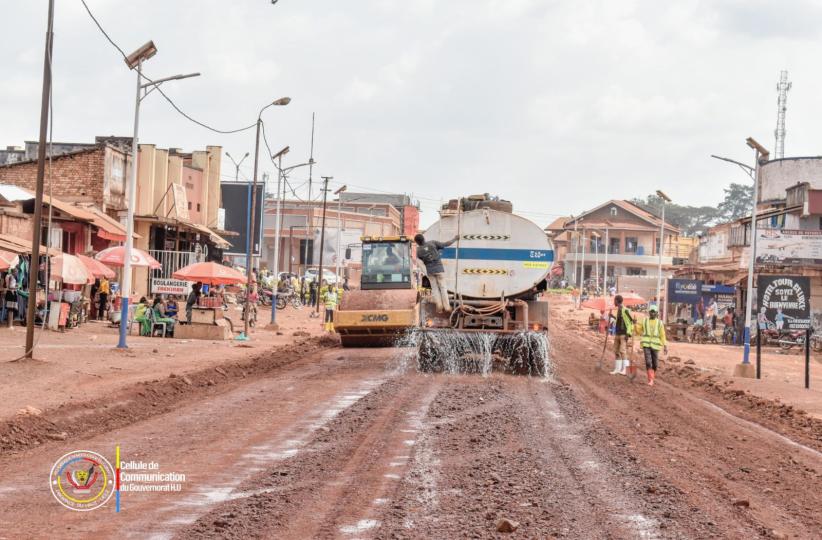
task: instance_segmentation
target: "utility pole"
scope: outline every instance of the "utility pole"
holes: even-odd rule
[[[657,290],[657,305],[659,310],[659,314],[663,323],[665,320],[666,308],[667,300],[663,305],[662,300],[662,262],[664,247],[665,208],[666,206],[666,202],[670,203],[671,199],[666,194],[660,190],[656,190],[656,194],[661,200],[662,209],[661,214],[661,218],[659,242],[658,265]]]
[[[272,299],[271,317],[269,327],[271,329],[279,329],[276,320],[276,307],[277,293],[279,282],[279,255],[281,216],[281,210],[282,202],[280,188],[282,183],[284,197],[285,188],[284,181],[285,177],[282,170],[282,156],[289,152],[290,148],[286,147],[271,158],[279,160],[276,198],[275,230],[274,251],[274,272],[275,288],[273,292]]]
[[[311,223],[307,225],[313,225],[313,214],[312,195],[313,168],[314,160],[313,156],[314,148],[315,113],[312,113],[312,124],[310,149],[309,168],[308,191],[308,200],[307,212],[309,212],[311,216]],[[306,234],[304,245],[303,256],[304,265],[303,274],[308,266],[308,252],[309,254],[308,245],[308,234]]]
[[[326,177],[322,177],[324,182],[323,185],[323,198],[321,235],[318,276],[317,278],[318,282],[318,296],[323,277],[323,256],[324,244],[326,217],[328,182],[334,177]],[[319,313],[320,298],[318,301],[316,307],[316,313]]]
[[[48,7],[46,40],[45,45],[42,91],[37,173],[35,195],[34,220],[34,228],[32,244],[32,257],[29,270],[29,278],[28,282],[29,292],[26,322],[26,337],[25,358],[33,359],[34,337],[34,321],[36,310],[37,277],[39,272],[40,242],[42,234],[42,205],[44,185],[46,154],[46,143],[49,119],[49,108],[51,92],[51,62],[53,47],[53,27],[54,1],[50,0]]]
[[[336,267],[335,272],[339,281],[341,279],[340,275],[341,263],[340,265],[341,253],[341,234],[343,229],[342,225],[341,206],[341,193],[347,190],[347,185],[344,185],[333,193],[338,196],[337,221],[338,222],[337,235],[336,260]]]
[[[256,133],[254,163],[253,169],[252,188],[251,207],[250,214],[249,239],[247,250],[247,266],[246,271],[247,275],[244,326],[243,338],[248,339],[249,321],[251,309],[250,301],[252,289],[252,256],[255,232],[255,221],[254,216],[256,212],[256,188],[258,171],[259,149],[260,133],[262,125],[261,115],[268,107],[275,106],[285,106],[289,104],[292,99],[288,97],[282,97],[262,107],[258,115],[256,123]],[[276,303],[276,291],[271,301]]]

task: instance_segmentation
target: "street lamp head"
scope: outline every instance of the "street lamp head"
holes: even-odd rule
[[[338,195],[343,192],[347,190],[347,185],[343,185],[334,192],[335,195]]]
[[[271,156],[272,159],[276,159],[283,156],[289,152],[291,147],[287,146],[281,150],[277,153]]]
[[[746,144],[751,148],[757,150],[762,157],[766,159],[769,155],[769,151],[754,139],[751,137],[746,138]]]
[[[291,102],[291,98],[289,97],[282,97],[272,102],[272,105],[279,106],[283,106],[287,105]]]
[[[248,157],[250,154],[250,152],[246,152],[244,156],[244,158]]]
[[[656,193],[658,197],[659,197],[670,204],[671,200],[665,193],[660,190],[657,190]]]
[[[125,62],[130,69],[134,69],[141,62],[149,59],[157,53],[157,49],[153,42],[154,41],[149,41],[125,58]]]

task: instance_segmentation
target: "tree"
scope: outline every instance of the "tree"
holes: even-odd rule
[[[731,183],[724,191],[725,195],[723,200],[718,206],[722,219],[728,221],[732,221],[751,214],[751,204],[753,197],[753,185]]]
[[[665,220],[669,223],[680,228],[685,235],[692,236],[703,232],[715,223],[720,216],[718,209],[710,206],[684,206],[673,203],[666,203],[665,212]],[[657,216],[661,215],[661,200],[656,194],[652,194],[643,199],[632,199],[632,203]]]

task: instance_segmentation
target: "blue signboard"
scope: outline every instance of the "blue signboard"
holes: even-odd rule
[[[555,253],[551,250],[508,249],[497,248],[459,248],[459,259],[484,260],[515,261],[538,261],[553,262]],[[456,258],[456,248],[451,247],[441,250],[441,256],[444,259],[452,259]]]
[[[698,280],[676,279],[672,279],[668,281],[668,302],[694,304],[698,304],[702,293],[702,281]]]

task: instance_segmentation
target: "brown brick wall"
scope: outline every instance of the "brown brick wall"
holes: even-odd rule
[[[103,207],[104,156],[105,148],[97,148],[91,151],[56,157],[51,162],[52,191],[54,196],[67,202],[80,201],[90,201],[99,207]],[[16,185],[34,192],[37,170],[37,161],[0,166],[0,183]],[[48,194],[49,166],[47,162],[46,167],[45,194]]]

